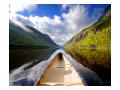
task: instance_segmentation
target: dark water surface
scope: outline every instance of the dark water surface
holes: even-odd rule
[[[26,48],[22,49],[24,48],[20,49],[10,49],[9,54],[9,71],[10,71],[19,67],[22,65],[31,61],[35,61],[34,62],[31,66],[33,66],[33,65],[42,61],[46,58],[50,56],[48,55],[52,52],[56,50],[57,49],[52,49],[48,48],[44,49],[45,48],[41,49],[43,48],[38,49],[40,48],[35,48],[31,49],[29,48],[24,49]],[[28,68],[27,66],[26,68]]]

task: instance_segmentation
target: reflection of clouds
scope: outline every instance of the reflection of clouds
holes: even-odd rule
[[[24,68],[27,64],[22,66],[19,68],[13,71],[10,75],[10,85],[17,85],[15,84],[19,85],[23,85],[22,81],[23,83],[23,80],[25,80],[24,83],[24,85],[29,85],[29,84],[31,81],[34,82],[33,85],[35,83],[35,79],[39,77],[40,77],[40,74],[41,76],[48,64],[49,64],[50,60],[46,60],[48,61],[43,61],[40,63],[29,69],[24,70]]]

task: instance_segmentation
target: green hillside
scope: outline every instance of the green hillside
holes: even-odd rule
[[[70,40],[64,45],[65,50],[73,56],[78,62],[91,69],[95,71],[101,78],[105,83],[107,85],[109,85],[111,82],[111,6],[108,6],[105,10],[101,17],[100,17],[96,23],[77,34]]]
[[[9,69],[10,71],[17,68],[26,63],[34,60],[38,59],[38,61],[33,61],[35,62],[34,64],[40,63],[39,62],[44,60],[44,58],[46,58],[49,53],[50,52],[58,48],[58,45],[55,44],[49,36],[40,32],[34,28],[32,27],[26,26],[24,26],[28,29],[26,30],[12,21],[10,19],[9,26]]]
[[[56,46],[56,45],[53,41],[53,44],[50,44],[48,40],[47,39],[47,38],[43,38],[46,36],[44,34],[40,33],[40,32],[36,34],[36,33],[32,32],[31,31],[28,27],[29,31],[25,31],[24,29],[19,26],[14,24],[15,23],[9,23],[9,40],[10,44],[9,42],[10,46],[46,46],[47,47]],[[41,34],[39,36],[37,34]],[[47,37],[49,38],[51,37]]]

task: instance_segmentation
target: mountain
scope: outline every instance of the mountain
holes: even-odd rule
[[[48,60],[47,59],[53,51],[54,52],[57,48],[58,50],[59,46],[53,42],[53,40],[47,35],[40,32],[34,28],[29,26],[22,26],[18,24],[17,25],[14,21],[10,20],[9,23],[9,64],[10,68],[9,66],[9,71],[11,71],[25,64],[25,63],[34,62],[28,67],[30,68],[40,62],[44,60]]]
[[[10,19],[9,26],[9,34],[10,46],[40,46],[38,47],[43,46],[50,47],[57,46],[48,35],[44,34],[43,34],[34,28],[29,26],[24,26],[24,28],[23,28],[20,26],[16,24],[12,21]]]
[[[105,9],[103,13],[99,19],[98,19],[96,23],[95,23],[89,27],[83,30],[77,34],[73,37],[72,38],[72,39],[65,43],[64,47],[66,51],[72,55],[78,62],[91,69],[97,73],[105,83],[103,84],[106,85],[110,85],[111,83],[111,7],[109,4]]]

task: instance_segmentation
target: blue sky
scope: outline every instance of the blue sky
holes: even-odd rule
[[[35,27],[37,30],[41,32],[49,35],[57,44],[62,45],[67,41],[73,37],[76,34],[81,31],[85,28],[91,25],[97,21],[97,20],[102,14],[104,10],[108,5],[106,4],[79,4],[81,5],[75,4],[64,4],[66,5],[58,4],[22,4],[10,4],[10,7],[9,11],[10,15],[10,19],[15,21],[18,22],[22,23],[23,25],[27,25]]]
[[[54,15],[59,15],[60,17],[61,13],[61,5],[49,4],[38,4],[37,9],[31,12],[30,12],[26,10],[22,11],[23,12],[18,12],[18,13],[23,15],[26,16],[31,16],[29,15],[37,16],[35,15],[40,16],[47,16],[51,18],[53,18]]]
[[[30,12],[27,10],[21,11],[16,13],[22,14],[24,16],[31,16],[29,15],[36,16],[46,16],[52,18],[53,18],[54,14],[55,15],[61,16],[62,10],[61,11],[62,5],[60,4],[38,4],[37,7],[37,9],[33,10],[35,11]],[[101,9],[101,14],[102,12],[104,9],[105,7],[106,9],[107,4],[82,4],[83,6],[88,7],[88,15],[91,16],[95,9]],[[68,8],[63,12],[68,12],[69,8]]]

